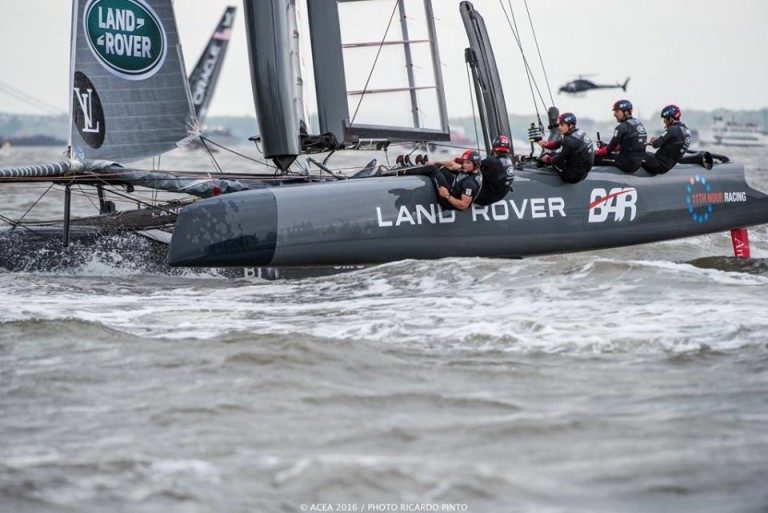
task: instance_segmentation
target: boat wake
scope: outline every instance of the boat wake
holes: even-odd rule
[[[169,270],[167,266],[167,247],[163,244],[133,233],[104,235],[94,234],[82,234],[71,241],[68,247],[63,246],[60,236],[48,236],[43,234],[31,238],[23,229],[16,233],[10,233],[5,238],[5,242],[0,248],[0,267],[13,272],[52,272],[79,273],[100,267],[112,273],[127,275],[139,272],[168,274]]]
[[[768,259],[764,258],[760,258],[742,259],[733,257],[717,256],[698,258],[687,262],[696,267],[704,269],[714,269],[727,272],[746,273],[764,276],[768,276]]]

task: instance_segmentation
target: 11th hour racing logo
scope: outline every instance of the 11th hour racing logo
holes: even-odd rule
[[[739,203],[747,201],[747,195],[745,191],[725,192],[714,191],[711,183],[703,176],[697,175],[689,178],[689,183],[687,187],[686,202],[688,207],[688,211],[695,223],[703,223],[709,220],[711,215],[715,209],[715,205],[719,205],[727,203]]]
[[[142,80],[153,76],[164,64],[167,52],[167,43],[165,31],[159,16],[144,0],[90,0],[84,9],[83,22],[86,39],[92,52],[100,64],[115,76],[130,80]]]
[[[636,188],[614,188],[609,191],[602,188],[596,188],[591,191],[589,209],[589,223],[601,223],[611,219],[615,222],[621,221],[628,217],[629,221],[634,221],[637,211],[636,203],[638,196]]]

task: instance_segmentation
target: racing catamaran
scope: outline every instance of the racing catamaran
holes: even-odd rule
[[[515,258],[627,246],[731,230],[736,256],[749,256],[746,227],[768,222],[768,196],[746,184],[744,167],[721,156],[714,164],[706,153],[700,163],[681,164],[671,173],[654,177],[643,171],[628,175],[613,167],[595,167],[580,184],[565,184],[553,173],[539,167],[535,160],[517,159],[514,187],[503,200],[488,206],[473,205],[468,211],[443,210],[437,203],[433,184],[425,176],[388,177],[242,192],[200,201],[181,209],[170,244],[169,261],[172,266],[293,266],[343,264],[369,264],[405,259],[428,259],[471,256]],[[461,2],[460,9],[470,42],[465,56],[472,70],[486,148],[498,134],[509,134],[508,116],[492,50],[482,17],[469,2]],[[347,138],[345,105],[330,98],[325,110],[334,140]],[[328,0],[325,12],[333,12],[337,0]],[[550,131],[558,112],[550,110]],[[289,129],[285,138],[295,140],[295,130]],[[291,151],[283,151],[281,158],[290,158]],[[265,138],[277,130],[262,131]],[[334,20],[323,19],[327,26]]]
[[[71,219],[66,208],[63,222],[54,226],[17,223],[2,237],[48,237],[58,229],[63,246],[73,237],[93,238],[117,231],[148,238],[161,245],[159,252],[172,267],[299,267],[368,264],[405,259],[428,259],[461,256],[514,258],[626,246],[732,230],[736,256],[749,256],[745,227],[768,223],[768,196],[748,185],[743,166],[722,157],[711,165],[681,164],[668,174],[653,177],[642,171],[629,175],[610,167],[597,167],[579,184],[566,184],[527,155],[516,156],[514,188],[500,202],[463,211],[444,210],[438,205],[433,185],[425,176],[396,176],[375,162],[348,178],[330,172],[326,175],[290,172],[298,155],[358,148],[385,148],[394,141],[438,141],[450,138],[430,0],[387,0],[386,36],[376,43],[342,41],[340,26],[346,10],[370,1],[314,0],[308,4],[320,134],[312,135],[301,102],[294,5],[277,0],[245,0],[253,87],[261,133],[258,143],[280,171],[269,176],[248,174],[218,175],[135,170],[115,164],[162,153],[197,135],[170,0],[75,0],[73,9],[72,126],[70,159],[60,163],[0,170],[3,180],[39,180],[92,186],[99,191],[100,215],[87,219]],[[470,41],[465,56],[472,73],[486,149],[494,136],[510,133],[504,97],[483,19],[470,2],[461,2],[460,10]],[[344,52],[359,48],[396,49],[404,64],[404,85],[372,86],[372,71],[355,90],[345,67]],[[404,92],[412,114],[410,126],[384,126],[359,122],[357,98]],[[107,185],[186,193],[196,198],[143,207],[131,212],[116,213],[103,193]],[[427,47],[430,66],[413,66],[417,46]],[[415,37],[409,20],[419,18],[427,26]],[[422,114],[431,107],[434,125],[425,127]],[[389,33],[393,20],[401,20],[396,38]],[[414,74],[413,69],[429,69],[428,79]],[[155,104],[158,91],[169,94]],[[432,93],[430,101],[423,101],[423,91]],[[557,110],[550,109],[550,127]],[[326,171],[325,163],[313,162]]]

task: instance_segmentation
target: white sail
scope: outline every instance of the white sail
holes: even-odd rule
[[[209,106],[212,99],[230,41],[232,28],[235,17],[236,7],[230,6],[225,9],[221,18],[209,40],[203,53],[198,60],[190,75],[189,80],[191,95],[198,123],[202,126],[206,117]]]

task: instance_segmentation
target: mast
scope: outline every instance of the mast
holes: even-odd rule
[[[305,101],[304,92],[303,65],[301,51],[301,36],[300,21],[303,14],[298,5],[296,0],[289,0],[289,32],[291,35],[291,59],[295,81],[295,92],[294,96],[295,112],[298,118],[301,133],[303,127],[307,127],[310,123],[310,118]]]
[[[349,119],[344,71],[344,63],[341,51],[341,31],[339,21],[338,5],[336,0],[315,0],[308,3],[308,18],[310,25],[312,54],[314,71],[320,133],[327,134],[333,134],[336,143],[345,141],[345,124]]]
[[[489,41],[484,20],[469,1],[463,1],[460,5],[460,10],[468,37],[470,46],[465,53],[465,57],[472,71],[478,107],[481,113],[481,119],[486,149],[490,153],[491,141],[499,135],[510,135],[509,119],[504,96],[493,51]]]
[[[272,159],[284,172],[299,154],[334,151],[338,149],[383,148],[393,141],[448,141],[450,137],[431,0],[347,0],[312,0],[307,3],[307,19],[309,27],[320,135],[311,134],[304,102],[296,0],[244,0],[252,85],[260,132],[260,138],[265,156]],[[382,7],[392,14],[385,18],[369,17],[364,27],[360,22],[364,10]],[[355,64],[355,68],[345,69],[346,55]],[[374,53],[375,59],[367,60]]]
[[[413,61],[405,5],[403,0],[398,0],[398,8],[401,24],[401,31],[403,35],[403,48],[406,66],[406,70],[408,81],[408,86],[410,98],[413,126],[417,128],[420,127],[418,103],[417,88],[413,70]]]
[[[289,16],[294,10],[283,0],[244,0],[247,35],[252,87],[264,154],[266,158],[270,158],[284,173],[300,153],[299,126],[294,97],[297,82],[291,58],[293,44]]]

